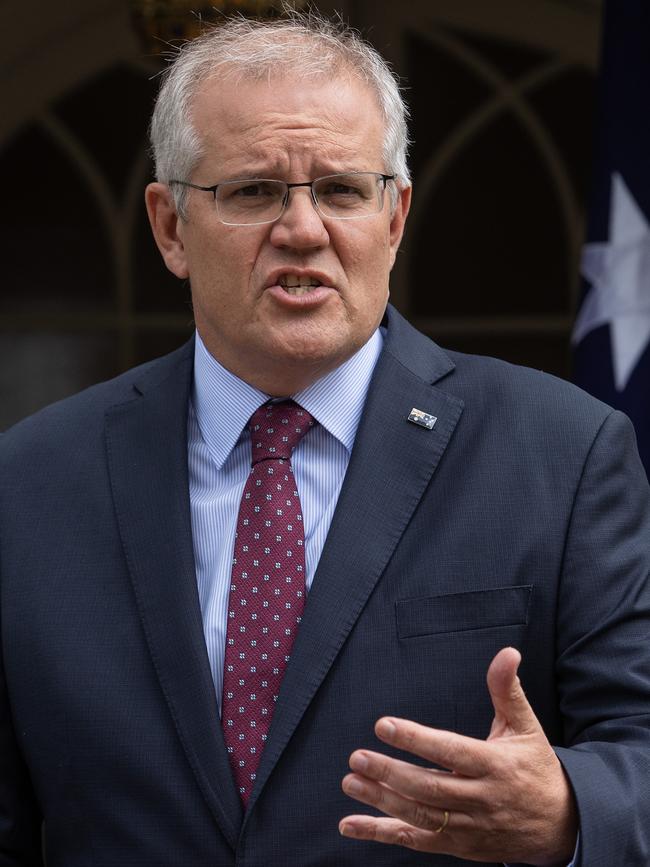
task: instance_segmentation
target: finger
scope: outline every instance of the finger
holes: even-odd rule
[[[339,824],[339,831],[343,836],[402,846],[416,851],[437,852],[449,852],[449,824],[443,833],[428,832],[396,819],[386,818],[378,818],[361,815],[353,815],[343,818]]]
[[[343,779],[342,784],[343,791],[352,798],[377,809],[389,817],[401,820],[412,826],[426,831],[439,833],[441,828],[446,825],[445,816],[453,812],[454,817],[467,816],[458,810],[449,810],[449,805],[440,806],[423,803],[417,800],[408,798],[384,785],[355,774],[349,774]]]
[[[443,730],[434,729],[414,722],[393,717],[383,717],[375,724],[375,732],[380,739],[390,745],[418,756],[430,762],[467,777],[480,778],[489,772],[491,765],[490,749],[484,741],[479,740]]]
[[[390,817],[400,819],[409,824],[427,831],[434,831],[442,826],[445,809],[423,804],[418,801],[407,798],[387,787],[368,779],[350,773],[342,780],[342,788],[345,793],[356,800],[373,807]]]
[[[483,788],[475,779],[429,768],[424,768],[377,753],[365,750],[358,750],[351,755],[349,763],[351,769],[360,777],[380,783],[408,798],[432,805],[439,805],[456,810],[470,811],[483,804],[484,799]]]
[[[541,727],[527,699],[516,672],[521,661],[521,655],[515,648],[507,647],[498,652],[490,664],[487,674],[487,683],[495,713],[495,718],[492,728],[491,737],[538,732]]]

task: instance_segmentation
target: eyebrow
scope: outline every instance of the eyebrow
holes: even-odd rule
[[[238,173],[232,173],[227,176],[224,175],[219,182],[262,179],[277,180],[285,181],[284,172],[275,169],[265,168],[258,168],[248,169]],[[332,175],[346,174],[367,171],[372,169],[353,167],[331,167],[327,169],[323,168],[316,170],[313,174],[313,178],[326,177]]]

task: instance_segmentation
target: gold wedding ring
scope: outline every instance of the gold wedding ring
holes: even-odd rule
[[[442,823],[439,828],[434,831],[435,834],[439,834],[443,832],[446,828],[448,824],[450,815],[448,810],[444,810],[444,815]]]

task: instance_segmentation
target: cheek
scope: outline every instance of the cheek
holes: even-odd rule
[[[383,296],[387,290],[391,266],[390,255],[390,248],[384,234],[375,236],[370,242],[367,238],[365,243],[354,250],[354,266],[357,278],[364,284],[365,294],[370,300]]]
[[[193,285],[200,289],[203,294],[214,294],[220,296],[225,303],[229,297],[243,301],[250,290],[257,259],[257,248],[250,244],[241,244],[242,238],[221,237],[205,234],[204,236],[195,238],[192,250],[190,279]]]

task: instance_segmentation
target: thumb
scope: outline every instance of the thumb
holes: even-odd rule
[[[487,674],[487,683],[494,709],[495,714],[489,739],[516,734],[524,734],[538,730],[540,726],[521,686],[517,673],[521,658],[520,652],[510,646],[499,651],[490,664]]]

